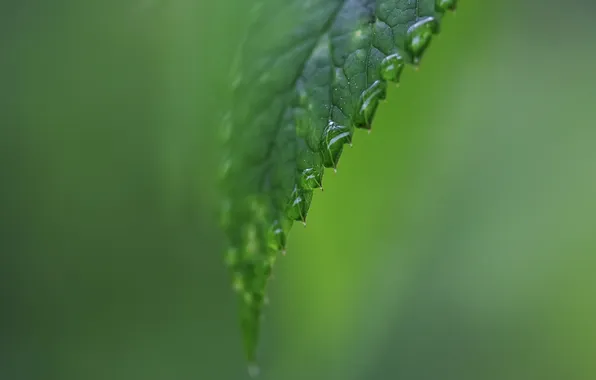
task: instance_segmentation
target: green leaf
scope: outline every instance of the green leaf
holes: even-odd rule
[[[386,96],[387,82],[398,82],[405,64],[418,64],[438,28],[444,12],[455,9],[455,0],[272,0],[251,11],[252,24],[241,47],[233,74],[233,103],[221,129],[225,145],[222,178],[224,194],[222,221],[228,240],[226,263],[231,272],[234,290],[239,294],[241,327],[247,356],[252,363],[255,359],[262,309],[266,301],[266,286],[278,254],[285,251],[287,236],[294,220],[305,223],[314,191],[322,188],[324,168],[336,168],[345,144],[351,144],[355,128],[370,129],[378,105]]]

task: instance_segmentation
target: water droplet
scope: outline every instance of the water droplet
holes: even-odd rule
[[[362,29],[359,29],[354,32],[353,31],[352,37],[353,35],[352,39],[355,44],[359,44],[365,37],[365,34],[364,34]]]
[[[312,199],[313,192],[309,190],[303,190],[295,187],[290,197],[290,200],[287,211],[288,217],[292,220],[305,221]]]
[[[409,28],[407,32],[407,36],[408,40],[407,45],[408,49],[412,55],[415,64],[418,64],[424,52],[430,43],[432,38],[432,35],[438,32],[438,21],[433,17],[427,17],[418,21]]]
[[[310,190],[315,189],[322,188],[323,169],[318,167],[314,167],[312,168],[308,168],[303,170],[300,174],[300,187],[304,189]]]
[[[283,217],[282,221],[278,220],[275,220],[270,230],[269,239],[269,247],[275,251],[283,251],[287,244],[287,235],[291,227],[293,222],[287,218]]]
[[[403,69],[405,65],[405,62],[402,56],[396,53],[388,56],[381,62],[381,76],[383,80],[398,83]]]
[[[371,129],[372,122],[378,106],[379,101],[386,98],[386,83],[377,79],[368,89],[366,89],[360,97],[359,110],[355,122],[357,128]]]
[[[323,133],[321,144],[324,167],[336,167],[343,150],[343,145],[346,143],[351,143],[352,139],[352,133],[349,128],[330,121]]]
[[[313,174],[315,178],[310,177],[308,182],[312,182],[312,179],[316,179],[322,181],[322,178],[316,178],[323,175],[324,168],[320,151],[321,131],[317,134],[311,132],[312,142],[307,142],[298,138],[297,143],[296,165],[298,178],[298,183],[302,188],[310,189],[313,187],[301,181],[305,179]],[[309,170],[305,172],[308,168]]]
[[[455,11],[455,10],[457,6],[457,0],[436,0],[435,5],[435,10],[438,12]]]

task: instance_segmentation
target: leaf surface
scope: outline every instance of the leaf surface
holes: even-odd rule
[[[345,144],[351,144],[355,128],[370,129],[378,104],[385,98],[388,82],[398,82],[405,64],[417,65],[434,35],[438,32],[441,19],[445,12],[455,8],[455,0],[272,0],[254,8],[248,16],[254,20],[247,32],[233,71],[233,102],[221,128],[225,151],[221,175],[225,197],[222,203],[222,223],[229,241],[225,259],[231,273],[233,286],[239,297],[241,326],[246,354],[250,362],[255,361],[262,309],[266,301],[266,287],[278,254],[285,251],[287,236],[294,221],[305,222],[314,192],[322,188],[324,168],[336,168]]]

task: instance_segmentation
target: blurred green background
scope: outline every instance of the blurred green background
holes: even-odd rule
[[[406,379],[411,380],[462,379],[596,379],[596,94],[595,5],[589,1],[462,1],[456,16],[450,14],[417,73],[408,68],[400,88],[391,89],[388,102],[380,107],[372,135],[358,132],[353,149],[345,151],[337,174],[327,173],[324,192],[315,196],[307,228],[294,227],[287,256],[279,261],[271,287],[260,353],[263,379]],[[15,379],[242,379],[247,377],[232,291],[222,262],[221,239],[215,216],[217,151],[213,142],[227,99],[228,66],[246,27],[245,15],[252,1],[153,0],[83,1],[4,0],[0,8],[0,379]]]

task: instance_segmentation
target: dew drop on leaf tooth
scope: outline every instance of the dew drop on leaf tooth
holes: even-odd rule
[[[348,127],[340,125],[330,121],[328,125],[324,130],[321,142],[321,147],[324,167],[332,168],[336,168],[343,149],[343,145],[346,143],[351,143],[352,139],[352,131]]]
[[[437,12],[453,11],[456,9],[457,5],[457,0],[436,0],[435,4],[435,8]]]
[[[360,98],[358,113],[357,115],[355,124],[357,128],[361,128],[370,130],[374,116],[380,100],[385,99],[386,97],[386,82],[379,80],[377,80],[367,89],[363,92]]]
[[[399,83],[401,74],[405,66],[405,62],[402,56],[396,53],[385,57],[381,62],[380,71],[380,75],[383,80],[392,82]]]
[[[433,34],[437,33],[438,29],[438,23],[434,17],[426,17],[413,24],[407,31],[407,47],[413,57],[414,63],[418,64],[424,52],[429,45]]]
[[[312,199],[313,192],[309,190],[305,190],[301,189],[296,186],[291,194],[287,212],[288,218],[292,220],[305,222],[306,218]]]
[[[319,136],[315,145],[317,151],[311,150],[304,144],[298,144],[299,153],[297,155],[297,183],[300,188],[308,190],[318,189],[322,187],[322,182],[324,169],[323,160],[319,151],[320,136]]]
[[[314,167],[312,168],[308,168],[303,170],[300,174],[300,187],[307,190],[319,189],[322,188],[322,184],[323,172],[322,168]]]
[[[292,225],[293,221],[284,217],[280,220],[275,220],[271,228],[270,232],[269,243],[269,247],[275,251],[281,251],[285,250],[287,243],[287,235]],[[273,263],[270,264],[273,265]]]

